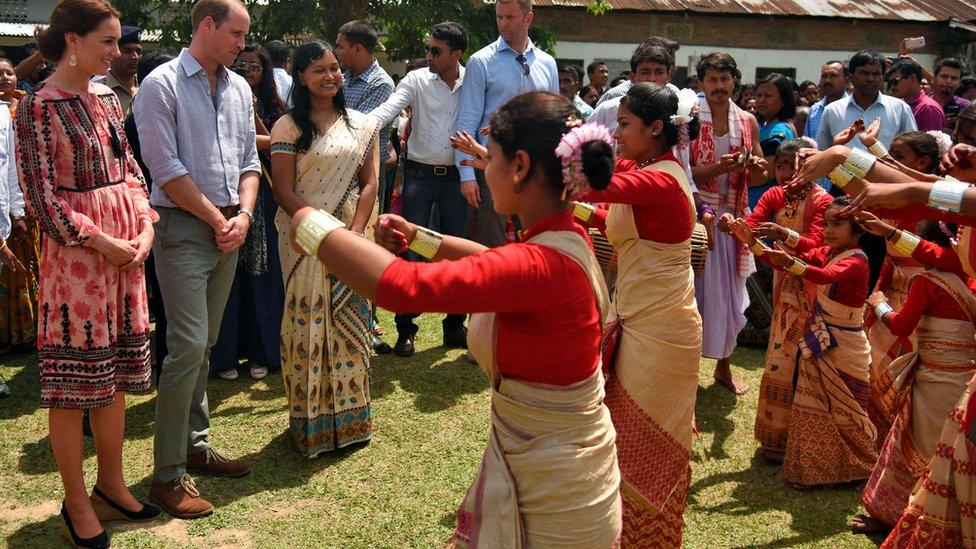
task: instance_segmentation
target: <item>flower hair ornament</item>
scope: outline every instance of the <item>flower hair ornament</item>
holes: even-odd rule
[[[952,146],[953,142],[951,137],[947,134],[938,130],[931,130],[926,132],[926,133],[934,138],[938,147],[940,157],[947,154]]]
[[[585,144],[594,141],[603,141],[613,148],[614,140],[607,127],[597,123],[591,122],[578,125],[574,125],[561,139],[554,152],[561,161],[564,185],[564,198],[585,194],[591,190],[588,179],[583,171],[582,158],[582,149]]]
[[[679,134],[677,146],[682,149],[687,146],[689,142],[689,130],[688,126],[694,118],[693,111],[698,104],[698,97],[694,90],[686,88],[681,90],[677,94],[678,104],[677,114],[670,116],[670,122],[679,127]]]

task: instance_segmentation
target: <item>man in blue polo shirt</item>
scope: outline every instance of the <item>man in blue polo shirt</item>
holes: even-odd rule
[[[895,136],[905,132],[918,130],[910,107],[903,100],[880,93],[881,86],[884,81],[885,60],[880,53],[874,50],[862,50],[851,58],[848,65],[848,70],[854,90],[852,95],[838,100],[826,106],[821,122],[821,126],[816,138],[819,148],[823,150],[831,146],[836,135],[853,124],[859,117],[868,126],[876,118],[881,118],[881,126],[878,139],[885,147],[889,147]],[[867,150],[858,137],[847,145],[851,147]]]

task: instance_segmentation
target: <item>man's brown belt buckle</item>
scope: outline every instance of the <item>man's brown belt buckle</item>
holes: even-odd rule
[[[433,171],[434,175],[437,176],[446,176],[448,172],[448,168],[445,166],[434,166]]]

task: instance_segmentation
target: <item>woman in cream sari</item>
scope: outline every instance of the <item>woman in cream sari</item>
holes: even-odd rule
[[[344,222],[363,237],[375,204],[378,155],[376,144],[378,123],[368,116],[345,108],[341,89],[342,75],[330,45],[314,40],[297,48],[293,71],[293,112],[281,118],[272,130],[271,151],[275,197],[281,207],[276,218],[285,291],[285,309],[281,327],[282,349],[282,373],[289,404],[291,438],[298,452],[308,457],[370,439],[372,426],[370,402],[368,318],[370,309],[365,299],[336,278],[319,262],[310,261],[291,246],[288,235],[292,214],[305,205],[323,209]]]
[[[296,213],[293,222],[296,243],[321,261],[337,277],[391,311],[473,313],[468,344],[491,380],[491,432],[479,473],[458,509],[458,524],[450,545],[457,547],[558,547],[607,548],[617,544],[620,532],[619,472],[609,411],[603,403],[604,390],[599,357],[600,339],[608,301],[600,270],[583,229],[575,225],[565,197],[587,187],[605,188],[612,173],[611,137],[595,124],[572,129],[566,123],[576,112],[569,101],[553,93],[533,92],[512,99],[493,114],[488,150],[466,135],[457,145],[479,157],[468,165],[483,169],[498,214],[517,215],[528,229],[522,233],[524,241],[491,249],[460,238],[439,235],[392,215],[381,218],[377,235],[385,250],[343,229],[336,218],[308,207]],[[402,252],[408,246],[434,263],[406,262],[386,250]],[[561,159],[553,151],[563,142],[567,146]]]
[[[608,380],[606,402],[618,432],[617,449],[621,472],[621,492],[623,503],[623,546],[681,547],[683,519],[691,473],[690,460],[701,341],[701,319],[696,305],[694,279],[690,261],[690,242],[696,215],[690,186],[684,170],[670,149],[689,140],[689,126],[697,133],[697,119],[689,115],[696,102],[693,92],[680,98],[663,86],[636,84],[621,101],[616,136],[620,161],[608,189],[583,195],[582,200],[612,203],[608,210],[602,205],[594,215],[594,224],[603,229],[619,256],[612,318],[620,328],[619,342]]]

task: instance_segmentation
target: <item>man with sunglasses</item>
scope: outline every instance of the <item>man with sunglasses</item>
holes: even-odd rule
[[[468,45],[468,36],[461,26],[452,22],[443,22],[432,26],[425,46],[427,67],[408,72],[389,99],[371,112],[383,125],[395,119],[404,108],[411,107],[412,114],[407,127],[408,136],[405,149],[400,153],[403,157],[403,218],[421,226],[428,226],[433,208],[436,203],[438,214],[438,231],[447,235],[463,237],[467,222],[467,203],[460,191],[460,175],[454,163],[455,157],[450,141],[458,115],[465,69],[459,62]],[[414,321],[420,314],[408,313],[395,315],[398,338],[393,350],[397,356],[411,356],[414,352],[414,339],[419,329]],[[466,347],[465,315],[448,314],[443,322],[443,342],[445,347]],[[409,251],[406,258],[420,262],[421,256]]]
[[[889,147],[895,136],[905,132],[918,130],[915,119],[909,106],[903,100],[881,93],[881,85],[884,80],[885,60],[880,53],[874,50],[862,50],[853,56],[848,63],[848,72],[854,92],[849,96],[836,100],[824,108],[819,131],[816,140],[820,149],[824,150],[832,145],[835,136],[852,125],[856,119],[862,119],[867,126],[876,118],[881,118],[881,126],[878,139],[885,147]],[[847,146],[867,150],[866,146],[858,138],[854,138]]]
[[[941,131],[945,124],[945,113],[941,105],[922,90],[923,70],[919,63],[912,59],[900,58],[894,62],[887,74],[886,82],[891,95],[905,101],[911,109],[919,131]]]
[[[489,124],[491,114],[500,106],[516,95],[533,91],[559,92],[557,65],[552,56],[535,47],[527,34],[534,17],[531,0],[497,0],[495,8],[499,39],[472,55],[467,65],[456,129],[477,137],[483,145],[488,140],[478,131]],[[476,226],[468,237],[491,248],[505,243],[507,217],[494,212],[492,199],[482,173],[461,164],[470,157],[458,152],[456,158],[461,180],[461,193],[476,212]]]

